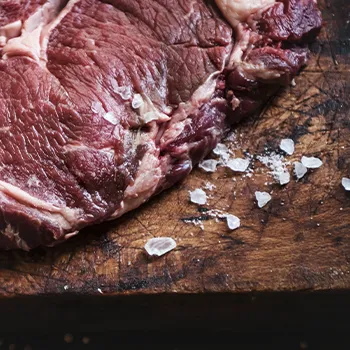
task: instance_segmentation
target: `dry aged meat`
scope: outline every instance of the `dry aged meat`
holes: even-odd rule
[[[74,235],[84,227],[118,217],[139,206],[151,197],[183,179],[215,146],[230,126],[258,110],[280,86],[288,84],[308,59],[307,43],[317,35],[321,26],[321,16],[315,0],[69,0],[2,0],[0,4],[0,203],[0,248],[29,250],[40,245],[54,245]]]

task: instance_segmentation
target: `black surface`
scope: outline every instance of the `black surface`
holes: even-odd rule
[[[88,298],[74,295],[65,298],[55,296],[45,297],[0,299],[0,338],[3,344],[0,349],[27,349],[49,349],[115,349],[117,344],[123,344],[122,349],[136,348],[189,349],[297,349],[350,349],[350,293],[340,292],[269,293],[256,295],[249,294],[235,295],[230,294],[176,295],[133,296],[113,297],[105,296]],[[70,334],[74,337],[71,343],[64,342],[64,334]],[[85,336],[91,341],[84,345],[82,341]]]

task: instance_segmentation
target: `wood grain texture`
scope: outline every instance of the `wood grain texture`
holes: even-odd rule
[[[348,0],[321,1],[320,3],[324,11],[325,27],[318,41],[312,45],[313,56],[309,66],[296,78],[296,85],[281,92],[259,118],[252,119],[237,127],[237,154],[244,151],[254,155],[263,153],[265,148],[277,150],[280,139],[291,136],[297,143],[295,155],[287,159],[292,162],[304,155],[319,156],[324,162],[323,167],[308,174],[299,183],[294,180],[283,188],[278,185],[264,185],[272,179],[257,161],[253,178],[237,176],[234,183],[232,171],[221,168],[212,175],[196,170],[181,184],[154,199],[150,203],[114,222],[94,227],[63,245],[50,249],[39,249],[32,252],[0,252],[0,296],[80,293],[85,295],[104,294],[156,293],[173,292],[178,293],[288,291],[350,289],[350,193],[346,193],[341,185],[341,177],[350,175],[350,5]],[[243,227],[231,233],[222,221],[217,222],[207,216],[204,209],[190,203],[188,192],[209,182],[217,185],[206,209],[220,209],[240,217]],[[158,236],[171,236],[178,242],[177,249],[164,257],[154,260],[148,259],[142,248],[148,239]],[[262,210],[257,207],[254,197],[255,190],[273,191],[273,201]],[[198,218],[206,226],[204,230],[183,222],[187,218]]]

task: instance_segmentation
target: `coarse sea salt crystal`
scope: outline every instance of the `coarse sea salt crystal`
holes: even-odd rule
[[[250,162],[248,159],[236,158],[235,159],[231,159],[227,162],[226,166],[230,168],[232,170],[236,172],[244,172],[248,169]]]
[[[189,191],[190,195],[190,198],[191,202],[196,204],[203,205],[207,203],[207,196],[205,192],[201,189],[197,189],[193,191]]]
[[[279,174],[279,181],[281,185],[285,185],[289,183],[290,181],[290,173],[285,171]]]
[[[295,145],[293,140],[291,139],[282,139],[280,145],[280,149],[285,152],[289,155],[293,155],[293,154],[295,150]]]
[[[125,101],[130,99],[132,95],[131,90],[131,88],[126,86],[120,86],[114,85],[113,87],[113,91],[119,95]]]
[[[214,148],[213,153],[219,156],[223,154],[224,153],[228,153],[229,151],[228,147],[224,144],[220,143]]]
[[[271,201],[272,198],[270,194],[266,192],[262,192],[258,191],[256,193],[255,191],[255,196],[258,203],[259,208],[262,208]]]
[[[221,158],[224,162],[228,160],[230,156],[230,152],[228,148],[225,144],[219,143],[213,151],[213,153]]]
[[[350,179],[348,178],[343,177],[342,180],[342,185],[346,191],[350,191]]]
[[[240,219],[234,215],[230,214],[227,214],[226,217],[227,225],[230,230],[234,230],[240,227]]]
[[[177,244],[176,244],[175,240],[169,237],[160,237],[156,238],[153,238],[148,241],[145,245],[144,247],[149,256],[155,256],[159,257],[167,253],[175,248],[176,248]]]
[[[144,103],[142,96],[139,94],[135,94],[132,101],[132,108],[135,109],[139,109]]]
[[[93,102],[91,106],[91,110],[95,113],[99,113],[102,109],[102,107],[103,107],[101,102]]]
[[[307,172],[307,168],[300,162],[294,162],[294,172],[298,180],[299,179],[300,179],[304,177],[304,176]]]
[[[207,159],[209,160],[205,160],[199,163],[199,167],[205,171],[208,172],[215,172],[217,167],[218,161],[213,159]]]
[[[321,167],[323,164],[322,160],[318,159],[320,158],[313,157],[309,157],[303,156],[301,160],[301,162],[306,168],[315,169]]]
[[[109,112],[107,113],[102,117],[109,122],[114,125],[117,125],[118,124],[118,120],[113,112]]]

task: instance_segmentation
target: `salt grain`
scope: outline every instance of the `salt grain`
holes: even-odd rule
[[[230,156],[230,152],[228,148],[225,144],[219,143],[213,151],[213,153],[221,158],[224,162],[228,160]]]
[[[309,157],[303,156],[301,160],[301,162],[306,168],[315,169],[321,167],[323,163],[319,158],[313,157]]]
[[[346,177],[342,178],[342,184],[343,186],[346,191],[350,191],[350,179],[348,178],[344,178]]]
[[[289,183],[290,181],[290,173],[288,172],[281,172],[279,175],[279,181],[281,185],[285,185]]]
[[[258,203],[259,208],[262,208],[271,201],[272,198],[270,194],[266,192],[261,192],[257,191],[256,193],[255,191],[255,196]]]
[[[280,149],[285,152],[289,155],[293,155],[293,154],[295,150],[295,145],[293,140],[291,139],[283,139],[280,144]]]
[[[169,237],[160,237],[156,238],[153,238],[148,241],[145,245],[144,247],[149,256],[155,256],[159,257],[169,252],[175,248],[176,248],[177,244],[176,244],[175,240]]]
[[[240,219],[234,215],[228,214],[226,217],[227,225],[230,230],[234,230],[240,227]]]
[[[139,94],[135,94],[132,101],[132,108],[135,109],[139,109],[144,103],[142,96]]]
[[[190,195],[190,198],[191,202],[196,204],[203,205],[207,203],[207,196],[205,192],[201,189],[197,189],[193,191],[189,191]]]
[[[209,182],[207,182],[204,188],[210,191],[213,191],[216,187],[215,185]]]
[[[119,95],[125,101],[130,99],[132,95],[130,87],[126,86],[117,86],[117,84],[113,84],[113,91]]]
[[[298,179],[299,179],[303,178],[306,173],[307,173],[307,169],[302,163],[298,162],[294,162],[294,172],[297,178]]]
[[[113,112],[109,112],[107,113],[102,117],[109,122],[114,125],[117,125],[118,124],[118,120]]]
[[[250,162],[248,159],[236,158],[235,159],[231,159],[227,162],[226,166],[230,168],[232,170],[236,172],[244,172],[248,169]]]
[[[93,102],[91,108],[91,109],[94,113],[98,113],[102,110],[102,106],[103,107],[101,102]]]
[[[274,152],[271,153],[271,154],[263,156],[258,156],[257,159],[271,170],[271,174],[280,184],[281,182],[280,178],[282,177],[282,182],[283,182],[287,179],[287,175],[283,174],[288,172],[287,168],[287,165],[291,163],[284,161],[284,157]]]
[[[217,164],[218,166],[218,161],[213,159],[207,159],[209,160],[205,160],[200,163],[199,162],[199,167],[205,171],[208,172],[215,172],[216,170]]]

